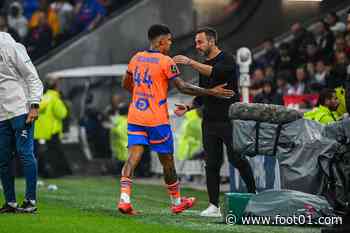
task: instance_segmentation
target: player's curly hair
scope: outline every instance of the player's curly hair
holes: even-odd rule
[[[164,35],[171,34],[171,32],[168,26],[167,25],[159,24],[154,24],[156,25],[152,25],[148,30],[148,38],[151,42],[152,41],[160,36]]]

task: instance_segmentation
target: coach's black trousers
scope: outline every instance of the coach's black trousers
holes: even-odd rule
[[[202,126],[202,132],[204,149],[207,155],[206,166],[206,173],[207,189],[209,197],[209,202],[217,206],[218,206],[219,202],[220,184],[220,169],[222,165],[223,161],[223,144],[225,144],[227,151],[228,159],[229,163],[238,169],[242,178],[246,184],[249,193],[255,193],[256,188],[253,173],[250,165],[248,161],[245,157],[233,152],[232,130],[232,126],[230,122],[207,122],[203,121]]]

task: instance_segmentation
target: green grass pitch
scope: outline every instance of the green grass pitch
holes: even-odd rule
[[[45,186],[39,188],[39,212],[33,215],[17,214],[10,214],[0,215],[0,233],[174,233],[222,233],[226,232],[235,233],[303,233],[320,232],[320,228],[310,227],[290,227],[229,225],[223,224],[221,219],[212,219],[199,217],[199,212],[207,206],[207,196],[205,192],[188,189],[183,189],[182,194],[188,196],[194,196],[198,198],[197,204],[193,209],[178,215],[171,214],[169,208],[169,198],[166,190],[162,184],[156,185],[148,185],[134,184],[132,198],[135,208],[142,213],[137,216],[123,216],[115,209],[119,188],[116,179],[108,177],[100,178],[68,178],[53,180],[45,180]],[[17,180],[17,188],[18,202],[21,202],[23,198],[24,184],[23,180]],[[47,184],[55,184],[59,187],[57,191],[47,191]],[[3,194],[0,199],[3,204]]]

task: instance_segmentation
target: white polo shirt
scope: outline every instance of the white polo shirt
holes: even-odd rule
[[[43,86],[36,70],[29,57],[25,48],[22,44],[16,42],[8,33],[0,32],[0,121],[7,120],[20,115],[28,113],[30,104],[35,103],[40,103],[41,97],[43,93]]]

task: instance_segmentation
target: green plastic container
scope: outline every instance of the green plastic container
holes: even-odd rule
[[[228,224],[240,224],[241,222],[241,218],[250,199],[255,194],[249,193],[225,193],[224,198],[224,213],[223,218],[224,216],[224,222]]]

